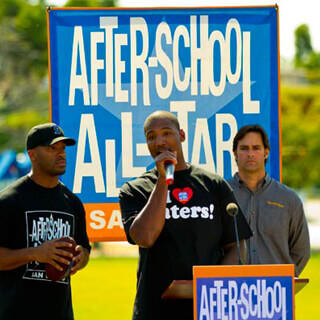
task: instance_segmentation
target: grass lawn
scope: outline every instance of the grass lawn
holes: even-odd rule
[[[75,320],[100,320],[104,319],[111,320],[122,320],[131,319],[135,294],[136,284],[136,280],[137,258],[92,258],[86,268],[82,270],[72,277],[72,285],[74,312]]]
[[[104,319],[109,320],[130,320],[132,311],[135,293],[136,281],[137,258],[92,258],[86,268],[74,276],[72,278],[73,301],[75,318],[77,320],[100,320]],[[301,277],[310,279],[310,283],[300,292],[296,296],[296,320],[315,320],[319,319],[320,311],[320,279],[319,275],[320,267],[320,253],[314,253],[311,258]]]
[[[320,253],[313,253],[310,260],[300,276],[302,278],[309,278],[309,284],[307,284],[305,288],[295,296],[296,310],[296,320],[315,320],[320,319],[320,279],[319,275],[320,267]]]

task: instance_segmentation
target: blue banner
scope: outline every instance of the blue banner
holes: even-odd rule
[[[280,179],[279,108],[278,14],[276,5],[264,7],[157,9],[52,9],[48,11],[51,105],[52,121],[61,125],[67,135],[77,139],[77,147],[67,148],[68,167],[62,181],[87,204],[118,203],[118,191],[125,182],[138,176],[155,165],[148,152],[142,127],[147,116],[157,110],[167,110],[176,114],[186,134],[186,140],[183,144],[185,160],[228,178],[237,171],[232,150],[232,140],[238,129],[245,124],[262,124],[270,138],[271,150],[266,169],[273,178]]]

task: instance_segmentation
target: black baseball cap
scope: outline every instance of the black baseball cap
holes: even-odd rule
[[[46,124],[41,124],[34,127],[30,130],[27,136],[26,141],[26,146],[27,150],[32,149],[38,146],[48,146],[56,143],[60,141],[64,141],[67,146],[75,145],[76,141],[74,139],[64,136],[64,132],[59,126],[53,123],[44,123]]]

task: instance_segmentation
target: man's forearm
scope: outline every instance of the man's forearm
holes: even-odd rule
[[[0,270],[12,270],[24,265],[34,260],[34,248],[12,249],[1,247],[0,248]]]
[[[146,205],[138,215],[133,222],[130,228],[130,234],[131,238],[135,241],[135,243],[142,247],[151,247],[154,243],[158,237],[162,230],[165,223],[165,213],[167,197],[167,192],[168,188],[164,178],[160,177],[157,182],[155,188],[151,194],[149,199]]]
[[[236,242],[234,242],[224,246],[224,256],[221,262],[221,265],[238,265],[239,263],[239,259],[238,250]],[[242,263],[244,264],[246,260],[246,252],[247,252],[245,240],[240,240],[239,244],[240,246],[240,258]]]
[[[81,262],[80,266],[79,270],[80,269],[84,268],[87,264],[89,260],[89,256],[90,254],[88,249],[87,248],[83,248],[83,258]]]

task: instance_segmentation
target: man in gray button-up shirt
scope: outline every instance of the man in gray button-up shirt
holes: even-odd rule
[[[270,148],[268,138],[263,128],[258,125],[247,125],[240,129],[234,139],[233,144],[233,151],[238,167],[238,172],[228,181],[233,189],[239,204],[243,213],[246,217],[254,234],[247,242],[248,249],[247,256],[247,264],[294,264],[296,277],[300,274],[310,258],[310,243],[307,223],[301,200],[293,190],[275,180],[268,175],[265,170],[265,166],[269,153]]]

